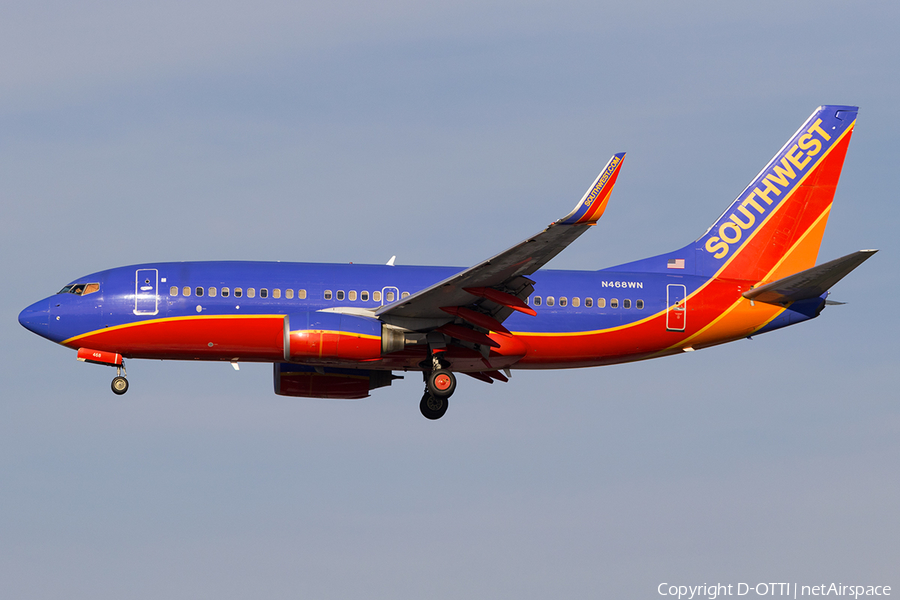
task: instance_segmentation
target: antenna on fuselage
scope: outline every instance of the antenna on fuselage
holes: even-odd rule
[[[396,257],[396,255],[393,255],[386,264],[388,266],[395,266],[394,264]]]

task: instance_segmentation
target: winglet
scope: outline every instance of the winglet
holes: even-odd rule
[[[559,220],[556,224],[566,224],[570,225],[581,224],[593,225],[599,220],[606,208],[625,155],[625,152],[614,154],[574,210],[565,217]]]

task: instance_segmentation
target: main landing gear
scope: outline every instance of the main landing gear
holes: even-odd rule
[[[117,366],[117,376],[111,381],[111,390],[117,395],[122,395],[127,392],[129,385],[125,375],[127,375],[124,370],[124,365],[120,366]]]
[[[456,379],[453,373],[444,369],[439,369],[432,372],[426,376],[426,383],[427,391],[433,396],[443,398],[449,398],[455,390],[456,386]]]
[[[454,393],[457,383],[455,375],[441,364],[439,353],[433,353],[432,358],[432,370],[423,372],[426,386],[426,390],[420,403],[420,410],[427,419],[434,420],[439,419],[445,414],[448,407],[448,399]]]
[[[448,402],[447,398],[436,397],[431,395],[429,392],[425,392],[420,403],[420,411],[425,418],[432,420],[440,419],[445,413],[448,407]]]

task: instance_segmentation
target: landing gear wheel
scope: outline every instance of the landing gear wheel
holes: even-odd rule
[[[442,369],[431,372],[426,379],[426,386],[429,393],[437,398],[449,398],[455,390],[456,384],[456,380],[455,376],[452,372]]]
[[[112,380],[111,387],[112,391],[117,395],[122,395],[126,393],[128,389],[129,385],[127,379],[121,376],[117,376]]]
[[[448,407],[448,402],[447,398],[436,397],[427,392],[426,391],[420,403],[420,411],[425,418],[432,420],[440,419],[446,412]]]

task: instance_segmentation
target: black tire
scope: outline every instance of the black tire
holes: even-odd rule
[[[439,369],[430,373],[426,379],[426,386],[429,393],[435,397],[444,398],[449,398],[454,393],[457,383],[455,376],[452,372],[444,369]]]
[[[126,393],[128,389],[129,385],[127,379],[121,376],[117,376],[112,380],[111,387],[112,391],[117,395],[122,395]]]
[[[432,420],[440,419],[446,413],[448,406],[448,400],[445,398],[435,397],[426,391],[420,403],[420,411],[425,418]]]

